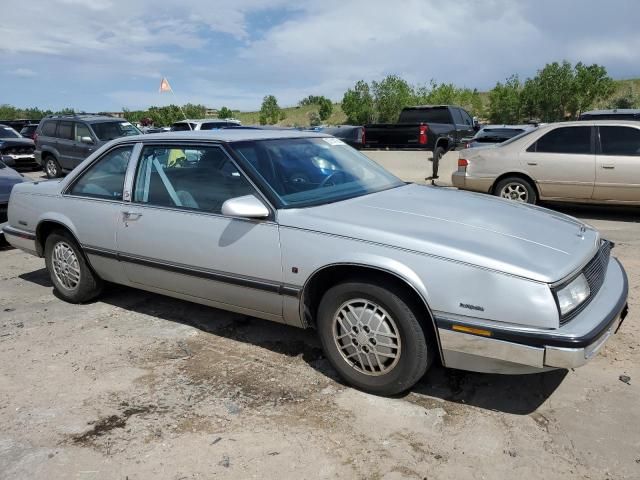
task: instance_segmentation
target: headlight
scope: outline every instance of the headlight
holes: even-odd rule
[[[590,296],[590,287],[584,274],[581,274],[566,286],[560,290],[558,290],[556,294],[561,315],[564,316],[576,308]]]

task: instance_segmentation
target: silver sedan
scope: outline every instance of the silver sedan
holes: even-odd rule
[[[393,394],[413,386],[436,360],[448,367],[484,372],[525,373],[580,366],[597,353],[626,316],[628,287],[624,268],[609,254],[613,246],[589,226],[567,216],[502,199],[412,184],[405,184],[360,153],[328,135],[287,131],[226,130],[211,132],[179,132],[122,138],[102,147],[63,180],[21,184],[12,190],[6,236],[14,246],[43,257],[58,295],[69,302],[87,302],[98,296],[105,280],[303,328],[316,328],[328,360],[350,384],[376,394]]]

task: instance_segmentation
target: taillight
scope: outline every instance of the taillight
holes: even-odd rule
[[[458,167],[467,167],[469,163],[468,160],[460,158],[459,160],[458,158]]]
[[[36,141],[37,143],[38,134],[34,132],[33,137],[34,144]]]
[[[365,144],[366,132],[364,127],[361,128],[360,136],[361,138],[360,143],[364,146]]]
[[[422,124],[419,128],[419,144],[423,145],[427,144],[427,134],[428,126]]]

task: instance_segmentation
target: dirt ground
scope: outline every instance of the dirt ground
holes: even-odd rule
[[[259,478],[466,479],[537,478],[640,479],[640,226],[638,209],[562,207],[563,211],[587,220],[617,244],[614,252],[626,267],[630,282],[630,314],[619,333],[591,363],[580,369],[525,376],[496,376],[433,368],[411,391],[396,398],[373,397],[342,385],[328,364],[312,331],[301,330],[114,285],[95,303],[71,306],[55,297],[43,260],[9,248],[0,251],[0,479],[164,479]]]

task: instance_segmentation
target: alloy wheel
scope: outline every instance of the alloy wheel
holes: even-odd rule
[[[52,253],[52,262],[54,273],[56,278],[65,289],[72,290],[77,287],[80,281],[80,267],[77,256],[72,248],[66,242],[58,242],[55,246]]]
[[[527,203],[529,195],[527,190],[525,186],[520,183],[513,182],[505,185],[500,192],[500,197],[516,201],[524,202]]]
[[[375,376],[386,374],[396,366],[400,358],[401,352],[401,340],[398,328],[393,318],[380,306],[370,300],[358,299],[352,299],[342,304],[335,315],[333,321],[333,335],[335,343],[343,359],[357,371],[366,375]]]
[[[58,173],[58,168],[54,160],[50,158],[46,161],[45,169],[46,167],[46,172],[49,177],[53,178],[57,177]]]

